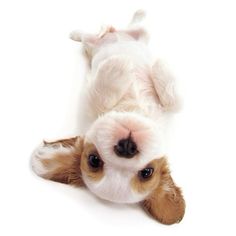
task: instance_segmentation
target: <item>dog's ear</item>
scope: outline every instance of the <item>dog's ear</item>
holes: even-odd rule
[[[58,182],[80,186],[84,185],[81,177],[80,162],[80,158],[82,153],[83,147],[83,139],[80,137],[75,137],[73,138],[60,140],[53,142],[47,142],[45,141],[33,152],[31,161],[34,172],[38,175],[46,179],[52,180]]]
[[[181,192],[180,188],[176,186],[170,174],[170,172],[166,160],[161,168],[160,178],[160,182],[158,186],[142,203],[143,208],[153,217],[159,221],[164,224],[171,224],[180,222],[184,215],[185,211],[185,202]]]

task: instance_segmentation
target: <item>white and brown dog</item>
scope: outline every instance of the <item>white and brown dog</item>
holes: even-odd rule
[[[156,219],[165,224],[170,224],[178,222],[182,219],[185,211],[185,203],[180,190],[172,180],[165,155],[164,138],[167,120],[178,107],[178,101],[175,91],[173,78],[159,61],[153,62],[147,47],[148,34],[138,23],[144,16],[143,11],[137,11],[134,16],[132,21],[127,30],[117,30],[112,27],[106,27],[97,35],[83,34],[76,31],[71,34],[72,39],[83,43],[90,65],[90,69],[86,83],[86,93],[85,97],[86,109],[85,113],[89,115],[90,126],[82,136],[51,142],[45,142],[34,151],[32,158],[33,170],[40,176],[47,179],[77,186],[85,186],[100,198],[119,203],[141,203],[142,207],[146,210]]]

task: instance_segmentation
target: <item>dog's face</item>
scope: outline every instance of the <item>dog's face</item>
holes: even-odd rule
[[[104,199],[116,202],[129,203],[138,202],[142,200],[151,192],[156,188],[159,182],[160,174],[160,169],[162,161],[163,153],[161,149],[161,136],[160,132],[154,123],[150,119],[135,115],[131,113],[125,113],[111,112],[97,119],[86,134],[84,142],[83,152],[81,158],[81,168],[83,179],[89,189],[95,194]]]
[[[156,219],[166,224],[171,224],[180,221],[184,215],[185,203],[181,191],[175,184],[170,174],[167,162],[160,148],[161,146],[159,128],[145,117],[128,113],[119,113],[113,112],[103,116],[96,120],[89,130],[84,138],[78,137],[50,142],[45,142],[36,149],[32,156],[32,166],[35,172],[43,178],[77,186],[83,186],[84,184],[94,193],[99,197],[110,201],[128,203],[141,202],[142,206]]]

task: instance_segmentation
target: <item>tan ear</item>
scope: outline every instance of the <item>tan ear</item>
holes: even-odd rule
[[[161,170],[160,184],[158,186],[142,203],[142,205],[146,211],[152,215],[157,220],[164,224],[170,224],[177,223],[181,221],[184,215],[185,211],[185,202],[181,192],[180,188],[176,186],[171,177],[167,162],[165,162]]]
[[[44,141],[32,154],[32,167],[35,173],[43,178],[63,183],[76,185],[80,186],[84,185],[81,177],[80,162],[80,157],[82,153],[83,145],[83,139],[80,137],[75,137],[73,138],[60,140],[52,142],[48,142]]]

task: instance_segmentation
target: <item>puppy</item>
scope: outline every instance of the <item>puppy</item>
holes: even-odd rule
[[[148,34],[139,24],[144,16],[144,11],[138,11],[134,15],[131,23],[127,30],[118,30],[110,26],[104,27],[98,35],[86,34],[76,31],[71,34],[71,38],[83,44],[90,66],[86,83],[86,93],[84,99],[86,109],[84,113],[88,115],[87,120],[91,121],[87,130],[80,136],[53,142],[45,142],[35,150],[32,156],[32,166],[34,171],[43,178],[77,186],[85,186],[92,192],[99,197],[106,200],[119,203],[138,203],[157,220],[165,224],[172,224],[180,221],[183,217],[185,210],[185,203],[180,188],[175,185],[170,173],[165,155],[164,136],[166,129],[166,122],[172,114],[178,107],[178,99],[175,91],[173,78],[160,61],[153,61],[147,47]]]

